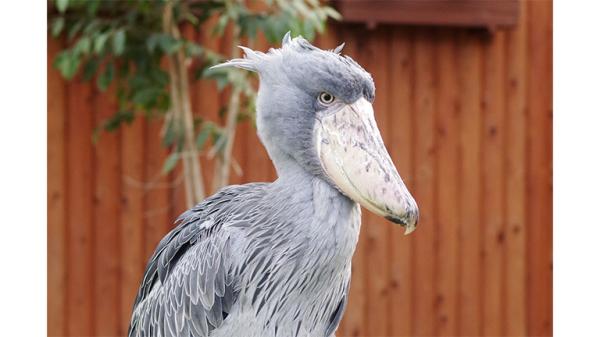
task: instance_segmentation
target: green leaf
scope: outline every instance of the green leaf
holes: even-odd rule
[[[69,41],[73,41],[72,40],[82,28],[84,23],[83,21],[78,21],[70,28],[67,34],[67,37]]]
[[[302,34],[307,40],[311,41],[314,39],[315,35],[315,28],[312,21],[310,20],[306,20],[304,23]]]
[[[331,7],[327,6],[323,7],[323,10],[326,15],[338,21],[342,20],[342,18],[341,14]]]
[[[83,79],[87,81],[88,81],[96,74],[99,64],[99,59],[95,57],[91,57],[85,64],[83,70]]]
[[[56,5],[59,12],[64,13],[66,10],[68,6],[69,0],[56,0]]]
[[[104,48],[109,37],[109,33],[102,33],[98,35],[97,35],[95,39],[94,40],[94,52],[99,55],[101,54],[104,49]]]
[[[156,98],[159,93],[160,93],[161,89],[150,87],[148,88],[143,88],[135,92],[132,98],[132,101],[137,104],[144,106],[146,106],[152,103]]]
[[[85,36],[80,38],[74,48],[75,53],[82,54],[84,55],[89,54],[91,47],[91,41],[89,37]]]
[[[228,76],[216,76],[215,79],[217,83],[217,88],[219,92],[223,90],[229,83],[229,81]]]
[[[194,26],[198,25],[200,23],[199,19],[195,17],[192,13],[186,11],[186,12],[183,13],[183,19],[187,21]]]
[[[171,146],[174,142],[176,138],[176,132],[174,122],[172,119],[168,124],[166,128],[163,136],[162,141],[163,146],[167,147]]]
[[[227,110],[227,105],[226,107],[225,105],[220,107],[217,114],[218,114],[219,118],[224,118]],[[214,128],[214,133],[215,135],[222,131],[218,128]]]
[[[167,111],[170,105],[170,97],[168,93],[164,90],[157,95],[157,96],[155,100],[155,108],[163,112]]]
[[[207,122],[203,125],[202,130],[198,135],[196,140],[196,144],[199,149],[201,149],[204,145],[211,133],[213,128],[212,123]]]
[[[212,32],[213,36],[221,36],[223,33],[228,22],[229,18],[229,17],[225,15],[221,15],[217,23],[214,27]]]
[[[112,40],[113,46],[112,44],[114,54],[118,56],[122,54],[124,52],[126,39],[126,35],[124,30],[123,29],[119,29],[114,35]]]
[[[164,87],[168,84],[169,80],[169,75],[164,71],[159,68],[151,68],[147,74],[152,81],[153,81],[156,86],[160,87]]]
[[[77,72],[81,59],[76,55],[69,50],[65,50],[56,56],[54,62],[54,66],[61,72],[62,76],[68,80],[72,79]]]
[[[86,35],[96,35],[98,30],[99,30],[100,25],[100,21],[95,19],[90,19],[92,20],[85,20],[90,22],[88,22],[88,23],[82,31],[83,34]]]
[[[177,40],[171,36],[166,34],[161,34],[158,38],[158,44],[163,51],[163,52],[167,54],[171,54],[175,52],[182,46],[182,42],[178,40]]]
[[[243,15],[239,17],[238,23],[241,29],[241,34],[247,36],[251,39],[255,39],[258,28],[262,25],[262,21],[264,20],[263,16],[259,14],[260,15]]]
[[[105,70],[98,78],[97,80],[97,84],[98,88],[102,91],[104,91],[108,88],[114,77],[114,71],[115,73],[114,64],[111,62],[106,65]]]
[[[225,147],[228,138],[224,132],[222,132],[218,134],[218,135],[214,145],[212,151],[218,153],[222,153],[222,152]]]
[[[162,170],[163,175],[168,173],[174,169],[178,161],[180,156],[179,152],[172,152],[165,161]]]
[[[88,1],[87,7],[87,11],[88,15],[93,16],[95,15],[102,1],[100,0],[94,0],[92,1]]]
[[[63,17],[58,17],[60,18],[55,19],[53,23],[51,32],[53,37],[55,37],[59,36],[62,31],[63,30],[65,21]]]
[[[185,49],[186,55],[190,57],[194,57],[200,55],[201,55],[203,50],[201,46],[195,43],[191,42],[187,42],[186,44],[185,42]]]
[[[102,125],[102,128],[107,131],[111,132],[115,131],[125,122],[129,124],[134,120],[135,116],[133,112],[129,111],[125,111],[121,110],[116,113],[112,116],[105,120]]]
[[[146,42],[146,46],[149,52],[152,53],[156,48],[159,42],[160,36],[162,34],[151,34],[148,38]]]

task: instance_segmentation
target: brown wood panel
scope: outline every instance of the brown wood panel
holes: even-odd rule
[[[145,172],[145,177],[142,184],[144,189],[145,197],[144,206],[145,204],[144,215],[145,224],[144,227],[144,240],[146,261],[149,259],[158,243],[173,227],[174,219],[170,218],[172,206],[170,202],[170,192],[172,185],[168,175],[165,175],[162,171],[163,164],[167,157],[167,149],[163,147],[162,142],[159,136],[163,125],[159,119],[148,120],[145,136],[146,145],[149,150],[146,155]]]
[[[396,0],[392,1],[386,0],[335,0],[334,4],[341,14],[346,22],[363,22],[372,26],[378,23],[397,24],[428,25],[461,26],[494,28],[500,26],[513,26],[517,21],[519,11],[518,0],[501,0],[491,1],[469,0]]]
[[[121,165],[121,198],[120,229],[119,238],[121,253],[121,298],[120,309],[122,329],[127,329],[131,315],[133,302],[143,275],[145,265],[150,256],[146,254],[144,240],[145,216],[145,206],[143,182],[145,178],[145,154],[147,150],[145,143],[146,124],[143,119],[138,118],[130,125],[125,126],[122,132]]]
[[[465,336],[480,336],[482,319],[481,312],[481,277],[480,250],[481,194],[481,118],[480,103],[481,53],[481,45],[478,37],[468,32],[460,32],[458,40],[458,80],[460,113],[460,147],[459,151],[461,191],[460,198],[460,213],[461,223],[459,228],[460,264],[458,269],[459,277],[459,299],[460,305],[458,311],[458,335]]]
[[[366,330],[368,336],[385,336],[389,334],[389,324],[390,320],[389,307],[389,239],[391,228],[394,224],[372,213],[365,211],[367,219],[364,224],[366,231],[367,251],[366,260],[371,261],[378,261],[378,263],[367,263],[367,283],[368,287],[367,304],[367,323]],[[385,30],[377,30],[370,33],[364,46],[360,52],[359,62],[371,73],[379,91],[384,94],[380,97],[376,97],[373,105],[376,121],[384,143],[389,147],[390,134],[392,130],[390,126],[389,101],[387,100],[389,68],[389,32]]]
[[[66,112],[66,87],[59,74],[52,66],[53,59],[62,46],[62,41],[49,38],[47,56],[48,84],[47,88],[48,102],[48,140],[48,169],[47,173],[48,181],[47,191],[48,223],[47,235],[48,249],[48,273],[47,280],[48,302],[47,306],[48,314],[48,336],[63,336],[66,331],[66,275],[67,269],[66,260],[67,256],[66,245],[66,221],[67,217],[66,200],[66,151],[65,136],[67,119]]]
[[[528,11],[531,15],[528,28],[529,65],[528,70],[528,93],[529,107],[528,125],[538,130],[528,134],[528,211],[527,236],[530,240],[527,246],[528,262],[528,334],[534,336],[547,336],[552,334],[552,207],[552,45],[552,6],[550,1],[530,1]]]
[[[200,116],[205,120],[215,122],[221,121],[218,115],[220,106],[220,101],[216,99],[219,95],[215,81],[199,80],[194,86],[195,93],[194,98],[193,107],[195,115]],[[215,17],[208,20],[208,22],[204,25],[205,29],[201,29],[198,33],[197,40],[202,44],[209,48],[214,50],[218,48],[220,42],[212,37],[211,31],[211,27],[216,23],[218,18]],[[212,177],[214,169],[214,162],[206,159],[206,156],[201,156],[201,164],[203,169],[203,173],[207,195],[216,192],[212,190]]]
[[[243,180],[246,182],[259,181],[272,181],[276,175],[274,167],[270,160],[267,152],[257,136],[257,130],[253,122],[249,121],[246,126],[244,124],[245,146],[246,150],[243,154],[243,159],[245,163]],[[254,48],[258,50],[262,50],[266,51],[270,46],[263,35],[259,35],[254,43]]]
[[[392,159],[409,190],[414,190],[413,151],[414,136],[413,125],[413,102],[412,98],[414,94],[413,86],[414,74],[413,33],[407,29],[395,28],[391,34],[390,58],[388,83],[388,88],[392,93],[386,95],[389,105],[390,124],[394,126],[389,140],[388,147]],[[413,285],[413,279],[410,273],[412,266],[414,235],[405,236],[402,228],[398,226],[392,226],[390,249],[390,287],[388,307],[390,314],[390,325],[389,334],[393,336],[410,336],[413,322],[413,307],[410,299]]]
[[[525,228],[526,220],[526,171],[527,167],[526,152],[527,122],[527,25],[521,21],[516,30],[507,34],[506,43],[506,108],[506,156],[505,160],[506,206],[506,240],[505,273],[503,282],[505,287],[505,300],[504,315],[506,328],[505,333],[509,336],[527,336],[526,293],[526,275],[527,271],[526,250],[526,233]],[[521,2],[520,9],[523,16],[527,16],[527,6],[525,2]]]
[[[415,117],[413,126],[415,131],[414,177],[415,181],[413,192],[419,206],[420,215],[419,220],[419,232],[414,239],[414,246],[413,267],[411,273],[414,277],[412,294],[413,316],[414,325],[412,331],[413,336],[430,336],[434,335],[435,267],[436,262],[435,251],[436,220],[435,207],[435,159],[436,147],[434,134],[436,101],[435,96],[436,81],[435,74],[436,68],[435,64],[434,33],[431,29],[417,31],[414,48],[415,68],[414,88],[420,94],[414,97],[414,109],[419,112]]]
[[[83,83],[77,78],[68,84],[68,130],[66,136],[68,155],[67,175],[68,179],[68,194],[67,261],[67,297],[66,310],[68,319],[67,334],[71,336],[92,335],[94,331],[93,322],[95,305],[94,300],[94,268],[93,249],[94,241],[93,230],[94,226],[93,209],[93,188],[95,183],[94,170],[94,150],[91,138],[94,122],[94,106],[93,94],[89,84]]]
[[[250,181],[246,179],[242,168],[240,171],[242,172],[237,172],[236,166],[237,164],[241,169],[242,167],[240,163],[244,163],[246,159],[246,155],[250,148],[248,146],[247,140],[249,136],[255,138],[256,138],[256,129],[254,126],[254,121],[251,119],[247,119],[243,123],[236,131],[232,155],[232,165],[229,176],[230,184],[241,184]],[[259,46],[256,46],[257,41],[244,41],[239,44],[246,45],[252,45],[252,48],[264,48],[268,46],[264,40],[258,41]],[[226,55],[231,55],[231,48],[237,48],[237,46],[234,47],[229,39],[222,41],[227,44],[223,46]],[[224,105],[228,105],[228,92],[222,99]],[[250,73],[249,76],[256,78],[258,74]],[[240,56],[244,54],[242,50],[238,50]],[[267,167],[267,172],[270,173],[272,169]],[[240,118],[242,111],[240,111],[238,118]],[[270,161],[265,163],[270,164]]]
[[[497,33],[486,43],[483,54],[483,78],[481,103],[483,120],[482,167],[483,181],[482,188],[484,208],[481,226],[482,260],[483,331],[483,336],[497,336],[506,335],[503,331],[503,300],[502,285],[500,281],[503,277],[505,232],[504,225],[504,171],[503,160],[505,153],[504,149],[505,127],[504,123],[505,101],[504,88],[505,58],[505,37],[503,33]]]
[[[435,135],[437,139],[436,194],[436,226],[437,230],[435,240],[437,248],[436,253],[436,265],[435,334],[439,336],[453,336],[457,335],[458,283],[457,271],[459,264],[459,241],[460,213],[459,146],[459,121],[460,113],[457,77],[457,39],[455,31],[448,31],[438,30],[436,44],[436,60],[438,83],[436,94],[437,101]]]
[[[93,266],[95,275],[94,290],[95,313],[94,318],[95,334],[102,336],[113,336],[122,334],[118,307],[120,302],[120,243],[119,229],[120,223],[121,185],[120,148],[120,132],[103,133],[95,146],[95,180],[94,207],[94,262]],[[117,106],[114,87],[104,94],[96,92],[94,105],[96,106],[95,125],[100,125],[117,111]]]

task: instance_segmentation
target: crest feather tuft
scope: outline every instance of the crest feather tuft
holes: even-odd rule
[[[291,33],[289,30],[284,36],[282,40],[282,46],[286,46],[287,45],[292,41],[291,37]]]
[[[209,69],[217,69],[229,67],[235,67],[255,72],[259,72],[258,66],[260,62],[265,56],[265,54],[261,52],[252,50],[252,49],[242,46],[237,46],[244,51],[244,57],[232,59],[226,62],[213,66]]]

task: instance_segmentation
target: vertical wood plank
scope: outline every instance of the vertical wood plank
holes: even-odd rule
[[[530,1],[528,10],[530,14],[528,31],[529,39],[528,44],[529,48],[528,97],[530,105],[528,124],[535,128],[529,135],[528,140],[528,225],[527,229],[528,245],[528,303],[529,335],[540,336],[547,336],[552,335],[552,178],[552,19],[552,1]]]
[[[241,184],[246,182],[244,179],[244,169],[240,166],[245,162],[247,151],[248,151],[246,139],[251,136],[257,139],[256,129],[253,125],[253,121],[249,119],[248,120],[240,121],[237,127],[232,156],[232,165],[230,173],[229,184]],[[235,167],[237,165],[242,171],[238,173]]]
[[[457,316],[456,311],[460,305],[457,299],[458,281],[458,234],[460,223],[460,207],[459,201],[460,191],[459,168],[459,112],[457,73],[458,61],[456,55],[456,31],[438,30],[436,44],[438,75],[436,118],[437,165],[436,180],[437,191],[436,198],[437,213],[436,220],[437,233],[436,238],[438,249],[436,253],[436,306],[435,317],[436,335],[443,336],[457,336]]]
[[[481,162],[481,121],[480,102],[481,50],[479,38],[467,32],[460,32],[458,40],[458,74],[460,101],[460,179],[461,183],[459,239],[460,259],[458,271],[460,275],[458,300],[460,304],[459,310],[458,335],[467,336],[481,336],[481,283],[479,249],[480,243],[481,197]]]
[[[145,224],[145,230],[144,239],[146,260],[148,260],[154,251],[158,243],[172,228],[174,219],[170,219],[171,204],[170,201],[170,184],[168,176],[162,173],[162,168],[167,157],[167,150],[162,145],[160,134],[162,126],[161,120],[156,119],[148,120],[145,136],[145,141],[149,150],[146,159],[146,164],[145,179],[143,183],[145,194],[145,208],[144,212]]]
[[[362,223],[360,237],[352,262],[352,274],[349,299],[344,319],[344,323],[346,335],[355,337],[367,335],[366,326],[367,322],[366,315],[367,290],[366,277],[367,270],[366,251],[366,222],[365,213],[368,211],[363,211]],[[358,29],[350,29],[342,31],[342,39],[346,42],[345,53],[359,62],[359,51],[363,46],[358,42],[362,40],[358,35]]]
[[[48,225],[47,233],[48,253],[47,263],[48,267],[47,285],[48,297],[48,336],[61,336],[65,335],[66,322],[65,311],[67,256],[65,235],[66,231],[65,224],[67,219],[66,198],[66,154],[65,136],[67,119],[66,112],[66,91],[65,84],[59,73],[52,65],[55,56],[62,47],[62,41],[48,37],[47,70],[48,81],[47,90],[48,99],[47,103],[48,139],[48,167],[47,172],[48,182],[47,191]]]
[[[95,335],[110,336],[119,335],[121,326],[119,312],[120,292],[119,285],[120,279],[119,270],[120,258],[119,231],[120,221],[119,217],[121,200],[120,199],[120,134],[116,132],[102,132],[95,146],[95,183],[94,206],[94,270],[95,280],[94,285],[95,319]],[[105,93],[96,92],[94,103],[96,110],[95,125],[99,126],[116,112],[117,108],[114,86]]]
[[[144,191],[143,182],[145,178],[145,154],[147,150],[145,143],[146,122],[139,116],[132,124],[125,126],[122,130],[121,160],[122,164],[121,182],[122,190],[122,201],[120,217],[121,281],[121,298],[120,309],[122,320],[121,327],[123,332],[127,331],[135,297],[142,278],[145,265],[150,256],[146,255],[144,237],[145,215]]]
[[[361,237],[366,240],[366,258],[368,262],[366,270],[368,290],[366,307],[367,311],[367,320],[366,331],[368,336],[385,336],[389,334],[388,330],[389,314],[388,308],[389,260],[388,238],[393,224],[376,215],[365,210],[366,220],[364,224],[366,236]],[[384,144],[389,145],[390,134],[389,121],[390,114],[387,97],[388,93],[388,76],[389,52],[388,45],[389,35],[387,30],[379,30],[369,32],[367,42],[361,50],[361,63],[372,75],[377,90],[375,100],[373,104],[377,124],[383,138]]]
[[[503,159],[505,154],[504,149],[504,105],[505,99],[503,81],[505,71],[504,64],[504,36],[503,32],[497,32],[491,39],[484,49],[483,58],[484,62],[482,95],[483,139],[482,149],[483,199],[484,205],[482,227],[482,263],[483,269],[482,282],[483,306],[483,336],[499,336],[504,335],[502,324],[503,318],[503,296],[502,292],[503,268],[504,245],[505,239],[504,224],[504,178]]]
[[[256,127],[254,126],[254,122],[250,117],[248,120],[240,123],[238,127],[238,135],[239,143],[236,142],[234,146],[238,147],[237,151],[234,158],[239,165],[241,170],[241,177],[238,177],[242,183],[247,183],[252,181],[248,179],[248,173],[250,169],[250,164],[247,163],[249,155],[253,150],[249,145],[249,140],[253,137],[258,138],[256,131]]]
[[[245,146],[247,150],[244,154],[245,170],[243,179],[250,182],[265,181],[272,181],[275,176],[275,170],[266,150],[260,141],[257,135],[257,130],[250,120],[248,124],[243,126],[244,130],[242,133],[246,135]],[[266,52],[271,47],[266,39],[260,34],[255,42],[255,49]]]
[[[515,31],[509,32],[506,39],[506,104],[506,162],[505,166],[506,178],[506,191],[505,195],[506,203],[506,241],[505,274],[504,281],[506,289],[504,313],[506,336],[527,336],[526,291],[526,279],[527,275],[526,258],[526,236],[525,225],[527,220],[526,215],[526,174],[527,164],[526,156],[527,120],[526,114],[527,110],[526,96],[527,92],[527,29],[526,20],[528,16],[526,2],[520,1],[520,7],[521,19]]]
[[[245,183],[244,169],[241,165],[245,162],[247,154],[249,150],[247,139],[251,137],[258,141],[258,137],[256,131],[252,118],[241,119],[241,111],[238,117],[238,121],[232,154],[232,166],[230,169],[229,184],[240,184]],[[268,157],[264,156],[265,164],[272,165]],[[237,172],[236,165],[238,165],[242,172]],[[264,149],[261,143],[257,145]],[[256,76],[253,74],[247,74],[250,76]],[[268,170],[269,174],[272,170]]]
[[[199,80],[195,86],[194,104],[193,102],[195,116],[199,116],[205,121],[209,121],[217,123],[221,122],[219,115],[220,104],[219,97],[219,93],[217,89],[216,82],[211,80]],[[198,33],[198,39],[201,45],[212,50],[219,51],[220,41],[212,36],[211,32],[218,19],[216,16],[209,19]],[[207,159],[204,152],[201,156],[200,164],[203,170],[203,174],[205,185],[206,195],[210,195],[217,191],[212,191],[212,180],[214,169],[214,161]],[[204,148],[209,149],[210,141],[208,141]]]
[[[432,30],[421,30],[416,33],[415,48],[415,89],[418,94],[414,97],[415,101],[415,118],[413,127],[415,131],[415,183],[414,194],[420,209],[419,232],[415,237],[413,261],[413,291],[412,302],[414,313],[414,324],[412,334],[416,336],[432,336],[434,332],[434,305],[435,297],[434,280],[435,252],[434,241],[436,233],[435,222],[435,142],[434,135],[435,123],[434,119],[436,106],[435,97],[436,78],[435,80],[434,36]]]
[[[93,246],[94,242],[93,231],[93,208],[92,203],[94,180],[94,164],[93,147],[91,139],[93,124],[93,95],[89,84],[82,83],[80,79],[76,78],[68,84],[69,95],[68,100],[68,132],[67,136],[68,152],[68,225],[67,230],[68,236],[67,309],[68,323],[67,334],[71,336],[87,336],[93,333],[94,302]]]
[[[391,117],[390,123],[394,129],[390,134],[389,150],[393,161],[397,167],[402,178],[411,192],[414,188],[413,153],[414,132],[412,127],[415,114],[412,98],[414,94],[412,83],[414,79],[413,38],[413,33],[404,28],[395,28],[392,33],[391,40],[391,54],[388,83],[390,83],[387,95]],[[403,228],[393,225],[391,234],[390,253],[390,298],[389,307],[391,328],[389,332],[391,336],[410,336],[413,322],[412,316],[413,312],[412,303],[410,299],[413,285],[411,271],[413,242],[415,235],[403,236]]]

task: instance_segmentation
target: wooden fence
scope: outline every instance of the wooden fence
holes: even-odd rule
[[[330,48],[340,41],[347,42],[345,51],[372,73],[377,87],[375,109],[385,142],[404,179],[420,204],[421,220],[417,232],[403,237],[401,228],[365,211],[359,246],[354,260],[350,302],[337,336],[544,336],[552,334],[552,3],[545,1],[522,1],[518,27],[491,35],[464,29],[382,26],[373,30],[341,23],[317,44]],[[49,336],[121,336],[126,333],[132,302],[145,265],[159,239],[170,230],[174,218],[184,209],[184,196],[178,170],[167,176],[159,174],[166,154],[159,141],[160,123],[139,120],[115,134],[103,134],[97,146],[91,143],[92,128],[116,110],[114,98],[99,94],[92,86],[75,81],[66,84],[50,64],[61,44],[49,38],[48,65],[48,320]],[[276,175],[251,125],[242,125],[235,147],[235,156],[244,173],[231,182],[270,181]],[[210,82],[194,84],[194,109],[208,118],[217,119],[217,111],[224,98]],[[190,36],[224,49],[227,41],[213,41],[189,31]],[[213,168],[203,160],[207,181]]]

